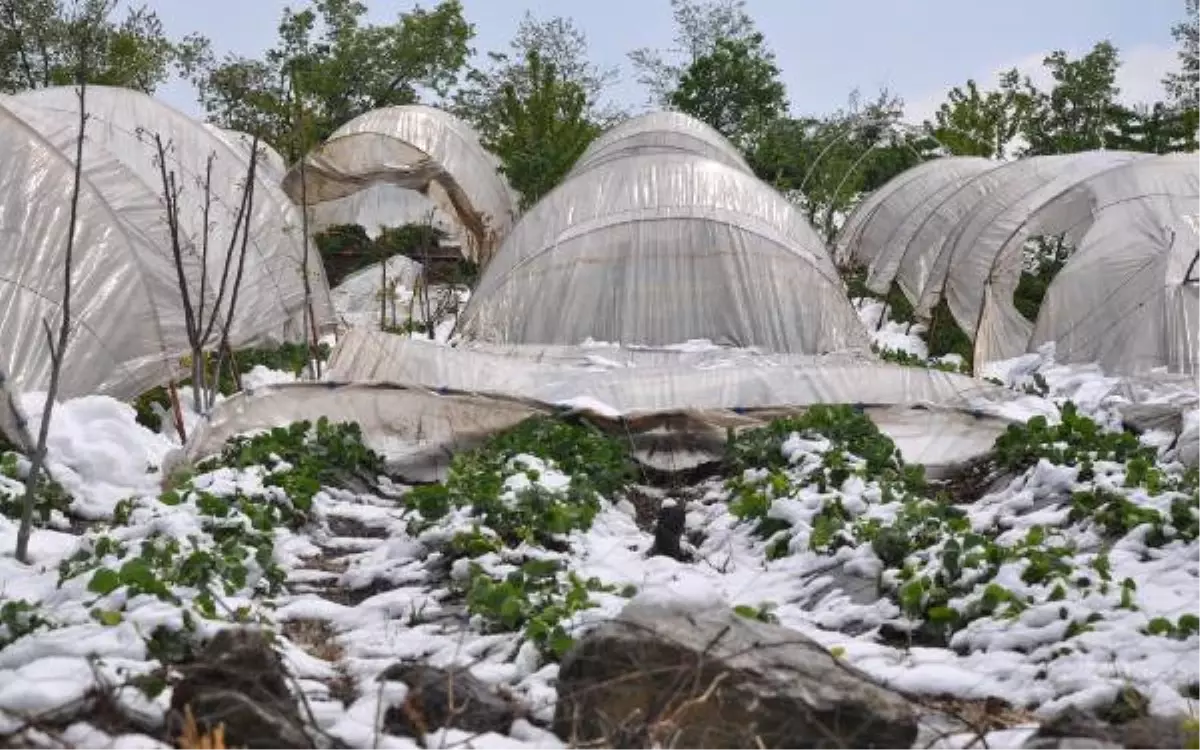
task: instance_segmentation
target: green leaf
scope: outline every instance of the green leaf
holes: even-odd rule
[[[94,573],[88,584],[88,591],[102,595],[108,595],[114,591],[122,585],[121,576],[116,572],[107,568],[101,568]]]
[[[956,610],[948,606],[933,606],[928,609],[926,616],[929,622],[936,624],[952,624],[958,620],[959,614]]]
[[[98,610],[95,614],[97,620],[103,625],[111,627],[120,624],[123,620],[122,612],[110,610]]]
[[[575,642],[573,638],[566,633],[561,627],[556,627],[551,635],[549,646],[551,651],[558,659],[562,659],[573,646]]]

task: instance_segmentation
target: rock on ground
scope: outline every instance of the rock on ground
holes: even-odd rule
[[[404,683],[410,690],[403,706],[390,708],[384,718],[384,729],[391,734],[421,737],[436,729],[451,728],[479,734],[489,733],[508,734],[515,718],[514,707],[492,691],[490,687],[465,669],[446,670],[423,664],[396,664],[384,671],[379,677],[379,681],[396,681]]]
[[[256,629],[230,628],[217,634],[192,663],[179,666],[184,676],[172,694],[171,724],[175,729],[173,736],[179,736],[186,710],[190,710],[200,731],[205,733],[223,725],[226,745],[230,747],[259,748],[313,748],[318,746],[306,729],[297,704],[288,686],[287,673],[268,636]]]
[[[917,717],[912,707],[902,696],[871,682],[864,674],[841,663],[813,640],[783,627],[742,617],[724,606],[688,611],[633,599],[617,619],[603,624],[581,638],[563,659],[558,678],[559,695],[554,728],[559,737],[575,746],[735,748],[911,747],[917,734]]]
[[[1096,716],[1076,710],[1068,710],[1042,725],[1023,747],[1032,750],[1062,750],[1090,748],[1182,748],[1192,746],[1195,741],[1195,731],[1189,732],[1186,717],[1140,716],[1119,724],[1110,723]]]

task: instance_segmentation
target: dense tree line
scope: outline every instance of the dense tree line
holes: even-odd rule
[[[528,206],[555,186],[595,135],[628,114],[607,98],[618,72],[590,61],[586,36],[569,18],[525,16],[507,50],[489,51],[479,65],[472,64],[475,29],[457,0],[416,7],[383,24],[367,23],[365,4],[356,0],[308,0],[282,12],[275,44],[257,58],[215,54],[211,41],[195,35],[172,40],[154,12],[111,0],[0,0],[0,93],[72,82],[73,55],[88,54],[90,83],[130,87],[151,93],[176,74],[193,82],[210,122],[259,135],[294,160],[347,120],[378,107],[422,101],[445,106],[475,125]],[[773,54],[742,0],[670,0],[676,30],[671,48],[632,50],[629,59],[653,106],[676,108],[706,121],[742,149],[759,176],[798,200],[816,227],[829,237],[856,199],[921,160],[947,153],[1002,157],[1064,153],[1104,147],[1160,152],[1197,148],[1197,0],[1184,0],[1184,17],[1172,31],[1179,45],[1179,68],[1165,79],[1162,100],[1131,108],[1121,103],[1115,82],[1121,62],[1118,48],[1103,40],[1077,59],[1057,50],[1043,60],[1051,85],[1042,89],[1013,69],[992,84],[970,80],[952,89],[930,122],[905,125],[903,101],[886,91],[867,99],[854,92],[837,112],[806,115],[793,113]]]

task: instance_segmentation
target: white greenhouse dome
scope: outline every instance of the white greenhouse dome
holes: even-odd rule
[[[571,176],[611,160],[634,156],[656,154],[690,154],[711,159],[752,174],[740,151],[720,133],[706,123],[680,112],[670,111],[655,111],[627,119],[604,132],[591,142],[572,168]]]
[[[501,344],[578,344],[588,339],[632,345],[660,346],[706,338],[721,346],[756,347],[775,352],[814,354],[869,349],[869,340],[820,238],[784,197],[745,171],[692,154],[655,154],[607,161],[581,173],[557,187],[521,218],[486,269],[456,329],[465,338]]]
[[[85,163],[102,152],[117,160],[135,181],[127,188],[150,194],[159,202],[158,219],[164,221],[163,184],[155,142],[157,134],[166,146],[169,171],[174,173],[178,184],[181,238],[198,258],[202,253],[202,238],[208,233],[208,287],[216,290],[225,271],[226,252],[232,241],[247,173],[249,150],[236,147],[201,123],[138,91],[96,85],[87,89],[88,124]],[[251,233],[230,341],[234,347],[305,339],[306,299],[304,273],[306,250],[302,230],[302,215],[267,173],[256,177],[249,223]],[[58,87],[29,91],[10,98],[13,102],[44,113],[33,126],[66,153],[73,155],[78,103],[75,87]],[[323,328],[334,322],[332,301],[320,256],[309,244],[307,262],[316,327]],[[206,223],[204,185],[210,163],[212,168],[209,213]],[[199,278],[193,282],[193,295],[199,295]],[[160,250],[170,258],[169,243]],[[226,310],[230,294],[222,305]]]
[[[888,183],[857,208],[837,240],[838,258],[865,267],[867,287],[881,295],[895,284],[913,305],[916,317],[928,318],[943,299],[955,320],[974,343],[975,366],[1017,356],[1053,339],[1064,362],[1098,362],[1113,372],[1138,372],[1157,367],[1191,373],[1196,359],[1195,311],[1183,301],[1196,291],[1184,270],[1196,250],[1195,239],[1186,240],[1188,205],[1194,213],[1199,166],[1194,155],[1178,154],[1164,156],[1118,151],[1093,151],[1074,154],[1036,157],[1004,163],[972,158],[940,159],[910,170]],[[1076,252],[1051,286],[1037,324],[1022,317],[1012,301],[1023,269],[1025,243],[1034,237],[1064,235]],[[1153,326],[1147,318],[1118,336],[1114,315],[1126,320],[1133,308],[1156,319]],[[1122,313],[1120,298],[1131,293],[1138,300]],[[1122,261],[1137,268],[1121,276]]]
[[[87,88],[87,121],[72,264],[72,334],[63,365],[59,395],[68,398],[98,393],[128,400],[178,374],[181,358],[189,349],[184,307],[173,253],[153,135],[159,133],[168,149],[167,167],[179,184],[181,261],[196,306],[200,304],[201,277],[207,276],[203,298],[207,310],[214,309],[227,246],[248,164],[245,155],[197,122],[139,92],[98,86]],[[56,326],[61,307],[79,115],[77,91],[70,86],[0,97],[0,233],[6,237],[0,252],[0,337],[0,385],[10,393],[46,390],[52,363],[42,322]],[[249,245],[230,342],[235,347],[305,338],[300,213],[265,175],[256,184]],[[333,323],[332,306],[319,257],[310,255],[315,322],[320,329]],[[213,166],[208,269],[202,267],[200,245],[203,210],[201,178],[211,155]],[[19,439],[21,434],[10,410],[1,410],[0,431]],[[229,293],[220,308],[228,310]]]
[[[274,182],[281,182],[287,170],[287,164],[284,158],[278,151],[265,141],[259,140],[257,147],[259,154],[259,169]],[[203,126],[234,147],[242,151],[248,161],[254,142],[254,137],[250,134],[235,130],[224,128],[206,122]]]
[[[72,270],[73,330],[61,370],[60,393],[69,397],[97,393],[129,398],[170,376],[170,362],[186,350],[182,318],[174,314],[178,308],[177,273],[158,236],[122,216],[120,210],[152,209],[137,193],[117,191],[128,177],[121,165],[109,157],[93,160],[79,190]],[[0,391],[12,393],[47,389],[52,363],[43,321],[56,331],[60,318],[66,248],[70,224],[68,218],[73,189],[74,160],[0,103],[0,163],[4,166],[0,192],[0,298]],[[8,406],[0,409],[0,431],[17,442],[24,431]],[[189,258],[187,272],[197,271]]]

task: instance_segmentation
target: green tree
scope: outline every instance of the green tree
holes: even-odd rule
[[[812,225],[830,241],[840,228],[841,219],[859,198],[924,159],[933,157],[936,144],[933,140],[905,129],[900,122],[903,110],[902,101],[883,90],[876,99],[863,105],[857,93],[851,94],[849,106],[824,117],[782,118],[773,122],[749,154],[749,162],[759,177],[796,201]]]
[[[1186,19],[1172,27],[1172,35],[1180,46],[1178,53],[1180,64],[1180,71],[1168,74],[1164,82],[1172,103],[1179,109],[1194,110],[1200,107],[1200,38],[1200,0],[1185,0]]]
[[[230,56],[219,62],[209,58],[194,75],[201,102],[212,121],[223,127],[258,133],[293,161],[344,123],[372,109],[418,102],[421,89],[445,97],[456,83],[469,55],[474,29],[465,19],[459,0],[443,0],[430,10],[417,6],[386,25],[364,24],[367,5],[357,0],[312,0],[304,10],[285,9],[278,29],[279,41],[259,59]],[[302,112],[304,125],[297,133],[297,111]]]
[[[997,90],[981,91],[975,80],[968,80],[965,87],[956,87],[949,92],[947,101],[943,103],[935,114],[933,123],[927,123],[937,141],[955,155],[997,158],[1008,155],[1013,145],[1026,130],[1035,111],[1038,95],[1027,77],[1022,78],[1016,68],[1001,74]]]
[[[773,54],[765,48],[762,35],[755,33],[745,39],[719,39],[711,51],[697,58],[685,71],[669,100],[672,107],[706,122],[743,149],[748,149],[756,142],[773,122],[783,116],[787,109],[786,89],[779,79],[780,70],[775,64]]]
[[[1122,150],[1161,154],[1165,153],[1196,150],[1197,146],[1197,129],[1200,124],[1200,111],[1194,108],[1181,110],[1162,102],[1157,102],[1152,105],[1140,105],[1130,108],[1122,108],[1116,113],[1117,125],[1115,134],[1110,138],[1109,147]]]
[[[713,52],[719,40],[748,41],[755,33],[754,22],[745,9],[745,0],[670,0],[676,31],[673,48],[665,51],[642,47],[629,53],[640,83],[649,89],[651,104],[660,107],[669,105],[672,96],[688,68],[700,58]]]
[[[484,143],[501,159],[503,171],[514,188],[522,194],[522,208],[529,207],[558,184],[601,128],[587,117],[587,95],[579,83],[563,79],[553,63],[543,62],[539,50],[530,49],[524,63],[528,72],[529,87],[519,87],[515,81],[505,84],[495,115],[494,127]]]
[[[1120,90],[1114,83],[1120,64],[1119,52],[1109,41],[1102,41],[1080,59],[1070,59],[1064,51],[1053,52],[1043,60],[1054,82],[1053,89],[1034,96],[1034,111],[1026,122],[1025,134],[1029,144],[1028,154],[1064,154],[1108,147],[1111,133],[1125,117],[1116,100]]]
[[[118,15],[123,6],[120,0],[80,0],[69,8],[60,0],[0,0],[0,92],[13,93],[24,90],[74,84],[79,56],[86,58],[87,83],[130,88],[152,94],[175,70],[187,74],[208,49],[208,41],[194,34],[175,41],[166,35],[159,17],[144,6],[124,8],[124,16]]]
[[[624,114],[612,104],[601,103],[602,96],[617,80],[617,69],[599,67],[589,59],[586,35],[569,18],[553,17],[542,22],[527,12],[519,26],[507,52],[488,52],[489,64],[485,67],[472,68],[467,74],[465,83],[454,95],[453,108],[455,113],[468,121],[486,138],[495,138],[502,124],[499,116],[504,105],[504,91],[510,85],[520,97],[528,96],[536,83],[528,64],[531,53],[535,53],[543,64],[552,65],[560,78],[578,86],[586,97],[586,117],[604,126],[612,124]]]

